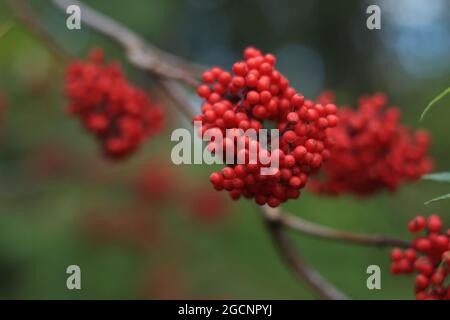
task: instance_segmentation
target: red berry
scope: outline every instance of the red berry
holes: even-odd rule
[[[403,258],[403,254],[402,250],[398,248],[394,248],[391,252],[391,260],[394,261],[398,261],[402,259]]]
[[[206,85],[201,85],[197,90],[198,95],[203,98],[208,98],[211,93],[211,92],[210,88]]]
[[[247,93],[247,101],[252,104],[255,104],[259,102],[259,97],[260,99],[259,93],[255,91],[251,91]]]
[[[428,278],[421,274],[418,274],[416,278],[416,287],[420,290],[422,290],[428,287],[429,283],[429,282]]]
[[[297,113],[293,112],[290,112],[287,116],[287,120],[290,122],[295,123],[299,121],[299,117]]]
[[[426,238],[421,238],[416,242],[416,246],[417,250],[424,252],[426,252],[430,250],[432,245],[430,240]]]
[[[426,219],[422,216],[417,216],[408,224],[408,228],[410,232],[416,232],[420,231],[424,229],[426,224]]]
[[[409,261],[414,262],[416,258],[416,251],[413,249],[409,249],[405,250],[405,256]]]
[[[203,82],[208,83],[212,83],[214,80],[214,76],[212,72],[208,71],[207,71],[202,74],[202,78]]]
[[[428,217],[427,222],[427,227],[430,232],[438,232],[441,230],[442,224],[440,217],[436,215],[432,215]]]

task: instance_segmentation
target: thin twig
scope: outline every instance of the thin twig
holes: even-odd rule
[[[65,63],[73,57],[57,43],[54,38],[42,24],[37,18],[32,10],[27,3],[23,0],[9,0],[9,4],[14,11],[17,17],[21,22],[38,40],[42,41],[53,55],[59,60]]]
[[[181,85],[175,81],[171,80],[161,80],[160,82],[162,86],[168,93],[182,113],[186,116],[189,121],[193,121],[192,120],[196,114],[195,111],[195,106],[193,106],[189,96],[185,89]]]
[[[188,61],[166,52],[146,42],[139,36],[128,28],[107,16],[100,13],[80,2],[75,0],[53,0],[53,3],[61,9],[65,11],[69,5],[77,5],[80,9],[82,22],[89,26],[94,30],[110,38],[121,45],[125,51],[129,62],[141,69],[165,78],[179,80],[193,86],[197,86],[200,72],[206,68],[199,65]]]
[[[206,68],[189,62],[161,50],[147,43],[140,37],[129,29],[108,17],[77,1],[71,0],[52,0],[56,5],[64,10],[70,5],[75,4],[80,6],[82,21],[98,32],[109,37],[123,46],[126,52],[128,61],[140,69],[162,77],[161,83],[184,113],[191,119],[194,114],[194,109],[184,88],[173,80],[180,80],[187,84],[195,86],[201,70]],[[293,244],[285,232],[285,228],[290,228],[305,234],[326,239],[345,241],[356,244],[379,246],[390,246],[409,247],[408,242],[377,235],[365,235],[339,231],[312,223],[288,214],[284,214],[278,209],[262,206],[263,217],[273,240],[282,257],[297,275],[312,287],[321,297],[329,299],[348,299],[345,295],[340,292],[325,280],[305,262],[295,249]],[[16,0],[11,2],[17,11],[23,11],[21,17],[23,22],[32,30],[38,30],[38,35],[49,47],[53,47],[54,43],[48,33],[40,26],[38,21],[29,17],[32,13],[27,6],[23,6],[23,0]]]
[[[389,237],[382,235],[376,235],[360,234],[332,229],[332,228],[313,223],[282,211],[278,208],[272,208],[264,206],[263,210],[265,215],[270,219],[278,222],[284,226],[293,229],[303,234],[324,239],[341,241],[359,245],[382,247],[391,246],[406,248],[411,246],[410,242],[403,240]]]

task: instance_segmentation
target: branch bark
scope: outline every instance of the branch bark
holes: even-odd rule
[[[273,242],[279,253],[281,258],[292,271],[297,276],[313,289],[314,292],[324,299],[337,300],[348,300],[347,296],[332,285],[327,281],[316,271],[304,261],[303,257],[299,254],[297,249],[292,241],[286,233],[285,226],[277,219],[272,219],[267,213],[267,206],[260,206],[263,213],[263,218]]]
[[[52,0],[56,6],[65,11],[69,5],[76,5],[80,7],[81,13],[81,19],[83,23],[89,26],[95,31],[111,39],[121,45],[124,49],[129,62],[139,69],[148,71],[161,77],[182,81],[193,86],[198,86],[198,78],[202,72],[206,67],[188,61],[166,52],[146,42],[138,35],[123,25],[107,16],[100,13],[88,6],[76,0]]]
[[[329,240],[346,242],[359,245],[381,247],[388,247],[392,246],[404,248],[408,248],[412,245],[410,242],[403,240],[389,237],[382,235],[376,235],[360,234],[342,231],[321,225],[313,223],[282,211],[278,208],[272,208],[265,206],[263,209],[265,215],[271,219],[278,222],[285,227],[290,228],[303,234],[315,237]]]

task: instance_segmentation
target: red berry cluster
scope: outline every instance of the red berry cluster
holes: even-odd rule
[[[432,170],[433,164],[427,153],[430,143],[429,135],[424,130],[418,130],[414,132],[407,127],[400,124],[400,111],[394,107],[387,108],[387,99],[384,94],[378,93],[371,96],[362,96],[358,102],[359,107],[356,111],[349,108],[340,108],[338,114],[340,121],[339,126],[330,130],[335,142],[331,157],[321,171],[322,175],[317,177],[311,185],[313,190],[320,193],[337,194],[346,192],[364,196],[386,188],[392,191],[399,187],[406,180],[413,181]],[[326,102],[332,101],[334,97],[329,93],[319,96],[319,101]]]
[[[118,158],[128,155],[137,149],[148,137],[161,130],[163,117],[162,109],[151,101],[143,91],[130,84],[122,72],[119,66],[115,64],[105,64],[103,60],[103,53],[99,50],[92,50],[89,62],[77,61],[72,63],[67,70],[66,93],[70,101],[68,108],[70,113],[80,118],[87,130],[97,136],[106,155],[112,158]]]
[[[234,200],[241,197],[252,198],[260,205],[266,204],[275,207],[291,198],[297,198],[305,185],[310,174],[318,169],[329,156],[332,143],[326,132],[327,128],[337,126],[336,106],[332,104],[322,105],[306,99],[289,86],[289,81],[275,68],[276,58],[271,54],[263,54],[257,49],[249,47],[244,50],[244,60],[233,63],[232,73],[216,67],[203,73],[203,84],[199,86],[197,92],[205,101],[202,107],[202,114],[195,117],[193,121],[202,121],[200,134],[203,138],[207,130],[218,130],[226,137],[225,129],[250,129],[277,128],[280,134],[279,149],[271,150],[260,144],[260,139],[250,139],[242,137],[245,148],[236,152],[243,152],[246,160],[244,164],[229,164],[219,172],[214,172],[209,179],[217,190],[227,189]],[[269,175],[261,175],[260,168],[271,166],[263,160],[255,164],[248,161],[249,144],[256,145],[260,158],[265,156],[279,159],[279,166]],[[235,149],[239,142],[225,138],[221,141],[214,141],[213,145],[219,143],[223,143],[223,148],[231,144]]]
[[[450,285],[445,285],[444,283],[450,271],[450,228],[445,232],[442,231],[442,222],[439,216],[435,215],[430,215],[427,220],[424,216],[417,216],[408,224],[408,228],[411,233],[416,233],[421,231],[425,231],[426,235],[416,237],[412,243],[412,247],[403,251],[397,248],[393,249],[391,253],[391,257],[392,263],[391,268],[391,272],[395,274],[403,273],[408,274],[417,271],[415,286],[416,298],[421,300],[424,299],[439,299],[450,300]]]

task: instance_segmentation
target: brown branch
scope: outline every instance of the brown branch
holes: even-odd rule
[[[37,39],[43,42],[52,54],[59,60],[65,63],[73,57],[59,45],[48,31],[36,17],[34,13],[29,6],[24,0],[9,0],[9,4],[14,11],[17,17],[20,21],[35,37]]]
[[[125,51],[129,62],[138,68],[152,73],[162,77],[182,81],[189,85],[198,86],[198,79],[201,71],[207,68],[193,63],[166,52],[146,42],[139,36],[123,25],[116,21],[75,0],[53,0],[53,3],[61,9],[65,11],[69,5],[76,5],[80,7],[82,22],[89,26],[94,30],[99,33],[110,38],[121,45]]]
[[[284,226],[290,228],[303,234],[323,239],[334,240],[360,245],[381,247],[392,246],[404,248],[408,248],[412,245],[410,242],[403,240],[389,237],[382,235],[376,235],[360,234],[332,229],[332,228],[313,223],[282,211],[278,208],[271,208],[266,206],[263,207],[264,215],[270,219],[278,222]]]

